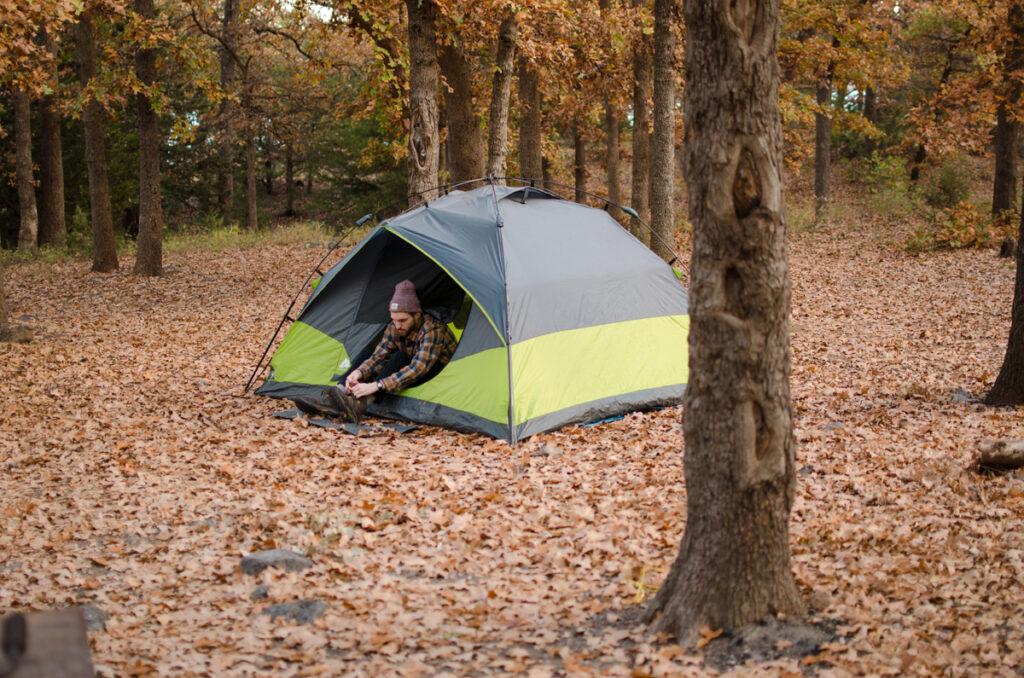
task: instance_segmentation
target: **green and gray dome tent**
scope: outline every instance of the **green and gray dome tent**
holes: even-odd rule
[[[409,277],[415,284],[424,308],[452,326],[460,342],[449,364],[433,379],[395,394],[377,395],[368,414],[486,434],[512,442],[569,424],[589,422],[645,408],[679,403],[688,378],[688,296],[675,271],[603,211],[568,201],[538,188],[488,185],[469,191],[456,191],[381,223],[321,279],[271,360],[269,376],[256,393],[284,399],[314,393],[338,381],[371,353],[389,319],[388,302],[398,281]]]

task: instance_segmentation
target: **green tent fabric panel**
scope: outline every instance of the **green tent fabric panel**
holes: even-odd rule
[[[612,396],[687,382],[689,315],[677,315],[641,319],[545,334],[512,346],[512,369],[515,392],[515,416],[517,425],[539,416]]]
[[[436,403],[452,409],[463,411],[491,421],[507,424],[509,395],[507,353],[504,347],[484,351],[450,362],[437,376],[423,384],[400,391],[397,395]]]
[[[292,325],[271,361],[272,377],[274,381],[327,385],[331,383],[331,377],[347,369],[348,355],[344,345],[335,339],[298,320]]]

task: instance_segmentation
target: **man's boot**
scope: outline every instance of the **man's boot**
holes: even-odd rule
[[[331,395],[331,391],[337,391],[337,387],[329,387],[318,394],[311,396],[300,396],[293,399],[296,406],[299,410],[308,415],[325,415],[333,417],[341,416],[343,412],[335,403]]]
[[[341,386],[329,389],[326,395],[331,401],[333,405],[340,413],[340,417],[354,424],[358,424],[364,415],[367,408],[367,398],[357,398],[345,391]]]

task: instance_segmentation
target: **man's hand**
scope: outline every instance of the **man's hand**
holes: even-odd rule
[[[360,370],[357,369],[349,373],[345,381],[345,387],[347,391],[352,392],[353,388],[360,382],[361,374]]]
[[[360,398],[368,396],[378,392],[379,390],[376,382],[362,383],[364,382],[358,382],[351,387],[350,391],[353,396]]]

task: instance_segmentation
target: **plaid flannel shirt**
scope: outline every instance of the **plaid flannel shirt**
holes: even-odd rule
[[[381,379],[382,391],[395,392],[412,385],[435,366],[447,364],[456,348],[457,343],[450,329],[443,323],[427,313],[423,313],[421,325],[412,337],[398,337],[393,323],[389,323],[384,335],[372,354],[358,369],[364,380],[375,379],[391,355],[397,351],[402,351],[412,357],[410,363],[396,372]]]

